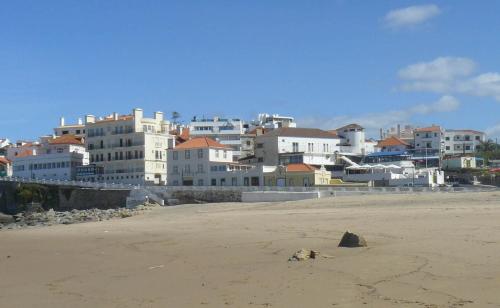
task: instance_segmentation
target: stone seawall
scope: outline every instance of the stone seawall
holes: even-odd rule
[[[33,202],[39,203],[46,211],[51,208],[57,211],[66,211],[74,209],[80,210],[96,208],[99,209],[114,209],[126,206],[126,199],[130,192],[129,190],[108,190],[50,185],[33,184],[9,182],[0,182],[0,212],[14,214],[26,210],[26,204]]]

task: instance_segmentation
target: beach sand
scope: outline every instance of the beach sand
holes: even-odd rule
[[[18,230],[0,231],[0,307],[290,307],[500,307],[500,192],[485,193],[442,193],[403,195],[353,196],[284,203],[236,203],[189,205],[159,208],[141,215],[119,220]],[[368,248],[338,248],[337,244],[346,230],[362,234],[368,243]],[[289,263],[288,258],[301,248],[319,250],[322,256],[316,259]]]

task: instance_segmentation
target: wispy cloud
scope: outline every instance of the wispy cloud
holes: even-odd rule
[[[500,102],[500,73],[495,72],[483,73],[473,77],[473,73],[476,71],[477,65],[473,60],[467,58],[453,57],[440,57],[431,61],[412,64],[398,71],[398,76],[403,82],[399,88],[405,91],[422,91],[440,93],[446,93],[465,94],[475,96],[479,96],[492,97]]]
[[[493,138],[491,139],[499,138],[500,140],[500,123],[499,123],[495,125],[486,129],[485,132],[487,134],[488,138]]]
[[[388,127],[396,124],[410,121],[413,116],[455,111],[453,110],[459,109],[460,103],[454,96],[444,95],[435,102],[419,104],[405,109],[395,110],[390,110],[385,112],[364,114],[357,116],[339,116],[331,118],[319,117],[306,117],[297,119],[299,126],[306,127],[312,127],[326,129],[334,129],[350,123],[357,123],[364,126],[370,136],[376,136],[379,129]]]
[[[417,25],[423,23],[432,18],[440,14],[441,12],[440,8],[437,5],[431,4],[425,5],[412,6],[389,11],[386,15],[384,19],[385,23],[388,27],[395,28],[409,27]]]

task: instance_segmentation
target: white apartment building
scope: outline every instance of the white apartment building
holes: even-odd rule
[[[334,165],[336,160],[335,154],[340,151],[339,145],[340,140],[335,134],[318,129],[308,128],[289,128],[277,128],[255,138],[255,150],[256,162],[259,164],[275,166],[278,165],[286,165],[290,163],[303,163],[316,166],[321,166]]]
[[[453,155],[468,154],[475,153],[480,147],[482,142],[486,141],[486,134],[483,132],[473,130],[463,129],[447,129],[444,133],[444,155]]]
[[[190,123],[190,134],[193,138],[200,137],[208,137],[217,141],[226,146],[232,147],[233,155],[232,159],[235,161],[241,156],[241,137],[245,132],[245,126],[243,121],[239,119],[229,119],[216,117],[212,118],[205,118],[199,119],[195,116]]]
[[[32,150],[28,149],[18,154],[13,160],[13,176],[18,177],[36,179],[71,180],[76,179],[76,167],[89,164],[89,156],[81,139],[72,135],[65,135],[51,140]]]
[[[106,182],[136,184],[146,184],[165,185],[167,180],[167,166],[166,152],[168,148],[175,147],[175,137],[169,134],[171,127],[170,122],[165,120],[162,112],[155,112],[153,118],[144,118],[142,109],[134,108],[131,115],[119,115],[115,113],[107,117],[98,119],[92,115],[86,115],[85,120],[85,143],[90,156],[90,163],[96,166],[95,170],[102,170],[102,174],[87,174],[79,180]]]
[[[414,146],[415,150],[423,150],[435,152],[439,154],[444,150],[444,129],[437,125],[433,125],[433,126],[414,129]]]
[[[232,148],[222,144],[208,137],[198,137],[187,141],[168,151],[168,185],[175,186],[240,186],[244,185],[249,186],[258,186],[263,184],[263,173],[258,171],[252,166],[239,164],[233,162],[233,152]]]

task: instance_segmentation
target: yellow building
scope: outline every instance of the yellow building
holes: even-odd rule
[[[282,187],[287,186],[314,186],[329,185],[331,177],[331,172],[324,169],[324,166],[320,169],[310,165],[301,163],[296,164],[290,164],[286,166],[279,166],[272,172],[264,173],[265,186],[278,186]]]

